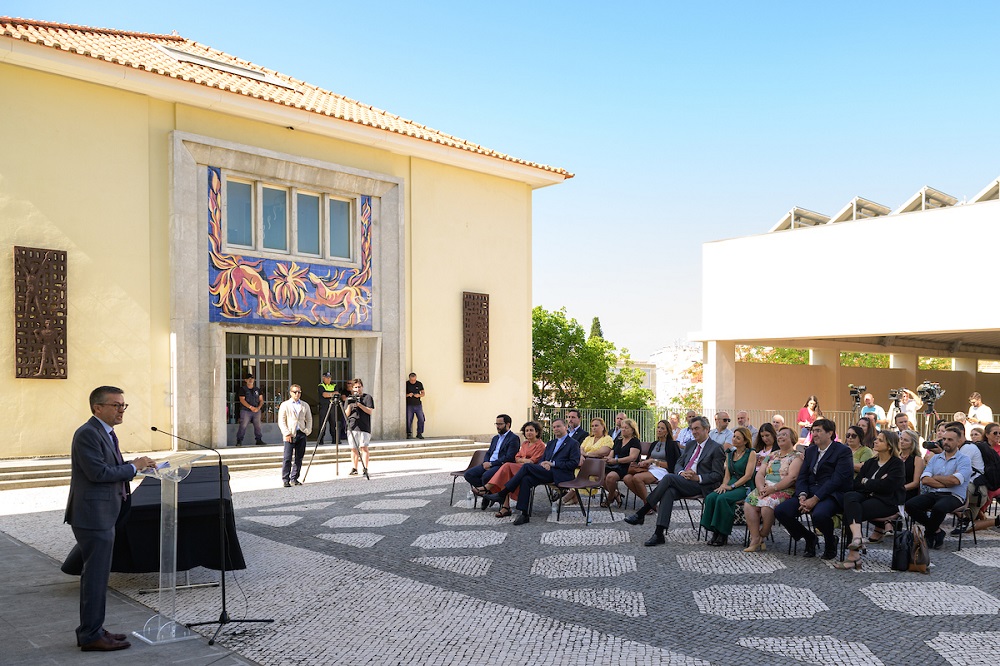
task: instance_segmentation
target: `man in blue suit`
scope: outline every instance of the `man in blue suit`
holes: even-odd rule
[[[465,480],[471,485],[477,494],[485,494],[485,485],[505,462],[513,462],[516,454],[520,447],[520,439],[511,429],[512,421],[510,415],[502,414],[497,416],[495,425],[498,434],[493,437],[483,463],[467,470],[464,474]],[[487,507],[488,503],[483,502],[483,510]]]
[[[130,505],[129,481],[141,470],[156,465],[152,459],[142,455],[128,463],[123,459],[114,426],[121,424],[126,407],[122,389],[103,385],[90,393],[90,405],[93,416],[74,433],[71,451],[71,482],[64,522],[71,524],[77,543],[63,566],[64,572],[80,568],[80,626],[76,629],[77,641],[83,651],[110,651],[128,648],[130,644],[124,634],[112,634],[104,629],[106,597],[117,523],[127,515]]]
[[[834,532],[833,516],[842,512],[844,494],[852,489],[854,476],[853,457],[850,447],[835,440],[836,428],[834,421],[825,418],[815,420],[811,428],[812,443],[806,450],[801,468],[795,484],[796,496],[786,500],[775,508],[775,517],[795,540],[806,539],[804,557],[816,557],[817,536],[799,521],[799,515],[809,513],[812,517],[812,525],[824,535],[824,551],[822,558],[828,560],[836,556],[838,539]]]
[[[565,420],[556,418],[551,424],[555,438],[547,443],[542,460],[538,464],[530,463],[523,464],[521,468],[499,492],[487,495],[485,499],[502,504],[505,497],[515,489],[519,489],[518,499],[515,508],[520,512],[513,522],[515,526],[529,522],[528,507],[535,486],[542,484],[559,483],[573,479],[575,471],[580,461],[580,443],[568,435]]]

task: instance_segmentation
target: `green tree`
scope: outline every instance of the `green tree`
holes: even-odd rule
[[[736,361],[741,362],[777,364],[807,365],[809,361],[809,349],[801,349],[777,347],[759,346],[737,345],[736,350]]]
[[[889,354],[879,354],[856,352],[840,352],[840,365],[843,367],[885,368],[890,368]]]
[[[952,370],[953,358],[929,357],[918,357],[918,370]]]
[[[583,327],[574,319],[568,317],[564,308],[550,312],[539,306],[532,311],[533,333],[533,394],[535,406],[539,409],[574,406],[582,408],[634,409],[646,407],[653,399],[652,391],[642,388],[643,378],[642,371],[632,366],[627,352],[619,353],[614,344],[600,337],[586,338]],[[617,370],[619,359],[623,360],[624,368]]]
[[[603,333],[599,318],[600,317],[595,316],[592,321],[589,338],[603,338]]]

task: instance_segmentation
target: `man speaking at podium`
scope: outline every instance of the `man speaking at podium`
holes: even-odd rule
[[[70,524],[77,542],[62,567],[63,572],[81,575],[80,590],[80,625],[76,630],[77,642],[83,651],[109,651],[125,649],[130,646],[124,634],[112,634],[104,629],[106,598],[117,524],[123,524],[131,505],[129,482],[139,471],[156,465],[151,458],[141,456],[129,462],[123,459],[114,426],[121,424],[127,406],[122,389],[102,385],[91,392],[89,400],[93,416],[74,433],[71,451],[71,483],[64,521]]]

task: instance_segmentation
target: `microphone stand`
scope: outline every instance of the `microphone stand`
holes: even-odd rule
[[[312,463],[321,441],[326,433],[329,416],[333,409],[335,400],[339,401],[339,398],[335,396],[330,398],[328,409],[324,417],[322,426],[319,432],[311,455],[302,479],[303,483],[305,482]],[[337,463],[339,469],[339,420],[338,418],[335,428],[333,436],[335,442],[338,446],[337,450],[338,458]]]
[[[218,620],[189,623],[184,624],[188,628],[205,625],[218,624],[218,628],[207,643],[213,646],[224,625],[236,623],[272,623],[274,619],[231,619],[227,611],[226,570],[229,560],[229,556],[226,535],[223,465],[221,453],[215,449],[157,428],[155,426],[150,429],[155,432],[160,432],[174,439],[188,443],[216,454],[218,458],[219,478],[219,532],[221,564],[220,562],[221,582],[222,609]]]

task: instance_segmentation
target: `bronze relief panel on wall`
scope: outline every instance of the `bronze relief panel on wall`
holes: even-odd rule
[[[463,325],[464,379],[465,383],[489,383],[489,295],[469,292],[463,292]]]
[[[14,297],[16,378],[67,379],[66,321],[67,317],[67,255],[65,251],[14,246]]]

